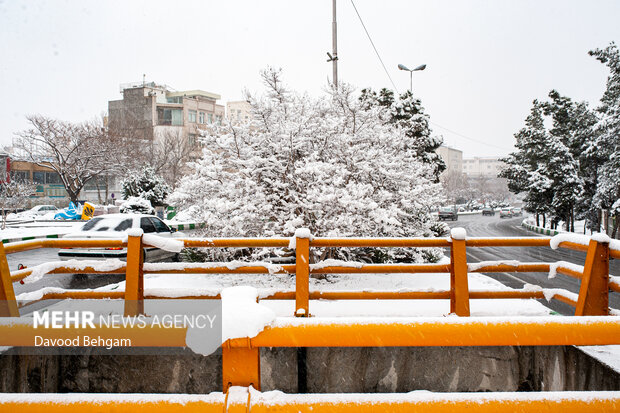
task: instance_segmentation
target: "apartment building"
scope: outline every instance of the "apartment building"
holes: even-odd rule
[[[438,148],[436,152],[440,155],[446,165],[446,169],[443,173],[448,173],[453,171],[459,173],[463,173],[463,151],[456,149],[443,145]]]
[[[496,178],[501,170],[506,165],[502,162],[501,162],[499,157],[476,157],[470,158],[463,159],[463,172],[469,177],[483,177]]]
[[[190,141],[195,141],[201,130],[206,129],[208,125],[215,123],[221,123],[225,115],[225,107],[216,103],[222,97],[217,94],[201,90],[173,91],[165,85],[159,85],[152,82],[148,83],[121,84],[122,100],[108,101],[109,128],[125,131],[132,134],[138,139],[154,141],[168,134],[172,134]]]
[[[232,101],[226,103],[226,115],[229,122],[234,123],[248,122],[251,118],[251,106],[249,102],[245,101]]]

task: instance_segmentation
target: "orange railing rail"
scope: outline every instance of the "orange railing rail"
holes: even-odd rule
[[[480,263],[468,266],[466,248],[495,247],[548,247],[551,239],[541,237],[519,238],[313,238],[296,237],[296,263],[278,266],[277,273],[297,274],[295,292],[282,291],[273,294],[265,299],[296,299],[295,316],[310,316],[309,301],[316,299],[450,299],[451,311],[460,316],[469,316],[469,299],[518,298],[544,298],[544,291],[469,291],[467,274],[471,272],[498,273],[523,272],[549,272],[553,264],[545,263]],[[128,247],[127,264],[114,269],[102,271],[92,267],[76,269],[69,266],[59,265],[49,271],[50,274],[83,272],[97,274],[126,274],[126,292],[65,291],[44,293],[40,299],[83,298],[125,298],[127,314],[137,314],[143,310],[142,300],[146,298],[167,298],[144,295],[144,273],[264,274],[274,270],[251,263],[230,269],[227,265],[195,264],[172,268],[163,264],[143,264],[141,251],[146,245],[141,236],[129,236],[127,240],[87,240],[53,239],[26,241],[0,246],[0,316],[15,316],[19,314],[12,283],[22,280],[32,274],[32,268],[10,272],[6,258],[8,254],[40,248],[81,248],[92,247],[109,248]],[[608,290],[620,292],[620,282],[609,277],[609,258],[620,258],[620,249],[609,249],[609,244],[592,239],[588,245],[571,242],[560,242],[559,247],[588,252],[582,272],[569,265],[554,265],[557,273],[581,279],[580,293],[575,300],[572,294],[555,293],[552,298],[576,307],[575,315],[609,315]],[[309,290],[309,278],[311,274],[334,274],[339,273],[450,273],[450,290],[429,292],[322,292]],[[317,266],[310,265],[310,248],[326,248],[374,247],[399,247],[414,248],[437,247],[449,248],[451,260],[449,264],[377,264]],[[195,238],[181,240],[186,248],[225,248],[288,247],[290,239],[286,238]],[[220,298],[216,295],[187,296],[181,298]]]
[[[228,340],[223,346],[223,387],[226,391],[232,386],[253,386],[260,389],[260,347],[365,346],[410,346],[537,345],[595,345],[620,344],[620,323],[613,317],[599,317],[609,315],[609,291],[620,292],[620,284],[609,277],[609,258],[620,258],[620,250],[609,247],[609,243],[599,238],[591,239],[588,245],[572,242],[561,242],[559,247],[587,252],[582,272],[571,265],[540,263],[467,263],[467,248],[496,247],[550,247],[550,238],[467,238],[463,237],[437,238],[323,238],[295,237],[296,263],[269,268],[251,262],[244,266],[227,267],[225,263],[195,263],[177,265],[143,263],[142,249],[147,245],[142,236],[133,234],[125,242],[116,240],[38,240],[0,246],[0,316],[19,316],[19,311],[12,284],[31,275],[34,269],[26,269],[10,273],[5,255],[37,248],[81,247],[127,247],[127,262],[114,269],[99,270],[96,266],[79,269],[60,263],[47,273],[123,273],[127,276],[125,292],[64,291],[44,293],[40,299],[83,298],[106,298],[125,299],[125,315],[137,315],[144,312],[144,299],[165,297],[151,297],[144,291],[144,274],[155,273],[287,273],[296,275],[296,291],[280,291],[262,299],[295,300],[295,316],[301,318],[268,328],[254,338]],[[530,298],[544,298],[544,291],[469,291],[468,272],[502,273],[507,272],[549,272],[553,266],[558,273],[581,279],[580,292],[575,300],[570,294],[556,293],[553,298],[575,306],[575,315],[592,317],[556,317],[533,320],[497,318],[493,320],[458,318],[427,321],[415,319],[355,322],[310,318],[310,300],[318,299],[449,299],[451,312],[463,317],[470,316],[469,299]],[[309,291],[310,274],[332,274],[336,273],[450,273],[450,290],[425,292]],[[328,266],[310,264],[310,248],[405,247],[412,248],[441,247],[450,249],[450,262],[446,264],[347,264]],[[259,247],[288,247],[290,238],[249,239],[241,238],[199,239],[180,239],[186,248]],[[128,331],[140,344],[155,345],[155,337],[163,346],[185,346],[185,332],[171,329],[163,340],[160,334],[144,335],[144,331]],[[32,331],[18,324],[0,325],[0,335],[12,337],[5,345],[28,345]],[[219,299],[216,294],[208,296],[201,295],[175,298]]]

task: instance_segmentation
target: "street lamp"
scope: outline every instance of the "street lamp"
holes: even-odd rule
[[[408,71],[410,72],[410,91],[412,94],[412,75],[413,71],[420,71],[425,69],[426,68],[426,64],[423,64],[413,69],[409,69],[405,66],[402,64],[398,64],[398,68],[401,70]]]

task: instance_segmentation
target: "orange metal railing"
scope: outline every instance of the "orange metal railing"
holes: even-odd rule
[[[550,245],[550,238],[533,237],[529,238],[468,238],[464,240],[449,238],[330,238],[296,238],[296,264],[279,266],[279,273],[296,274],[296,292],[281,292],[271,295],[268,299],[296,299],[295,316],[310,316],[309,300],[317,299],[450,299],[452,312],[460,316],[469,316],[469,299],[518,298],[543,298],[543,291],[503,291],[469,292],[467,276],[468,272],[500,273],[521,272],[549,272],[551,266],[547,263],[522,263],[518,265],[496,264],[468,270],[466,248],[493,247],[546,247]],[[128,248],[127,264],[114,270],[99,271],[91,267],[78,269],[67,266],[59,266],[51,270],[48,274],[84,272],[96,274],[109,273],[126,274],[126,289],[124,293],[83,291],[50,292],[43,295],[40,300],[55,298],[125,298],[127,302],[126,314],[140,313],[142,307],[141,302],[144,298],[144,274],[153,273],[187,274],[191,273],[214,274],[267,274],[271,269],[251,264],[230,270],[224,263],[220,266],[207,265],[173,269],[159,268],[151,264],[149,270],[145,270],[140,252],[146,246],[141,237],[130,236],[126,242],[119,240],[78,240],[60,239],[34,240],[0,246],[0,300],[4,303],[0,308],[0,315],[19,315],[12,286],[13,282],[21,281],[33,273],[30,268],[10,273],[5,255],[40,248]],[[561,265],[556,268],[558,273],[581,279],[581,289],[577,301],[561,294],[555,294],[552,298],[576,307],[575,315],[605,315],[609,314],[608,301],[608,290],[620,292],[620,283],[609,279],[609,258],[620,258],[620,250],[610,250],[608,244],[591,240],[588,246],[572,242],[562,242],[559,247],[588,252],[583,273]],[[433,292],[309,292],[309,278],[311,274],[336,274],[340,273],[357,274],[380,273],[451,273],[450,290]],[[332,266],[313,268],[310,264],[310,248],[327,248],[375,247],[397,247],[414,248],[437,247],[450,248],[450,264],[366,264],[359,266]],[[185,248],[225,248],[288,247],[290,239],[286,238],[251,239],[245,238],[219,238],[213,239],[182,239]],[[219,295],[206,296],[192,296],[192,298],[219,298]],[[136,304],[139,308],[128,308]]]
[[[544,291],[469,291],[467,273],[549,272],[551,267],[550,263],[480,264],[470,270],[467,261],[467,248],[500,247],[549,247],[550,238],[398,238],[310,238],[296,237],[295,264],[278,266],[276,273],[296,274],[296,291],[280,291],[262,299],[295,300],[295,319],[282,325],[276,325],[266,329],[254,338],[228,340],[223,346],[223,387],[226,392],[231,386],[253,386],[260,389],[260,347],[365,346],[433,346],[516,345],[593,345],[620,344],[620,323],[613,317],[599,317],[609,315],[609,291],[620,292],[620,283],[609,279],[609,258],[620,258],[620,250],[610,249],[607,243],[591,240],[588,246],[570,242],[560,243],[560,247],[587,252],[582,272],[559,265],[556,272],[581,280],[577,301],[559,293],[552,298],[575,306],[575,315],[594,317],[559,318],[540,320],[485,320],[458,318],[431,321],[401,320],[387,320],[382,323],[329,320],[310,318],[310,301],[318,299],[348,300],[375,299],[449,299],[451,312],[463,317],[470,316],[470,299],[544,298]],[[145,270],[142,251],[147,246],[141,236],[129,236],[127,242],[116,240],[38,240],[0,246],[0,316],[18,316],[19,312],[12,284],[32,275],[32,268],[10,273],[5,254],[40,248],[92,247],[109,248],[127,247],[127,264],[113,270],[99,271],[95,268],[80,269],[59,265],[48,273],[123,273],[127,276],[125,292],[64,291],[44,293],[40,299],[84,298],[104,298],[125,299],[125,315],[143,314],[145,299],[166,297],[151,297],[144,291],[144,274],[169,273],[177,274],[212,273],[264,274],[275,269],[249,263],[231,270],[224,263],[220,266],[194,264],[186,268],[168,269],[165,265],[149,264]],[[450,273],[450,289],[445,291],[422,292],[310,291],[309,277],[313,274],[335,274],[340,273]],[[353,247],[450,248],[450,264],[370,264],[317,267],[310,264],[310,248],[349,248]],[[286,238],[248,239],[182,239],[186,248],[224,248],[288,247],[290,239]],[[141,345],[185,346],[186,330],[167,329],[165,336],[159,332],[127,331]],[[9,345],[28,345],[32,332],[24,325],[0,325],[0,335],[11,337]],[[178,297],[174,298],[215,299],[219,294]],[[596,405],[592,400],[584,405],[575,402],[575,412]],[[333,410],[351,411],[351,404],[333,404]],[[312,404],[292,403],[286,404],[303,410],[312,408]],[[504,406],[535,410],[534,404],[528,407],[515,402]],[[443,401],[428,411],[442,411],[447,406]],[[598,401],[597,408],[609,409],[609,401]],[[571,411],[568,401],[562,405],[562,411]],[[501,411],[503,404],[492,407],[489,411]],[[404,403],[407,410],[412,408],[412,403]],[[218,402],[214,404],[219,410],[223,406]],[[614,396],[612,406],[617,409]],[[57,335],[68,334],[60,330]]]

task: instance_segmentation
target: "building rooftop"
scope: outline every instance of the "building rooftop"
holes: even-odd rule
[[[210,99],[216,100],[220,100],[221,96],[217,94],[201,90],[189,90],[187,91],[167,92],[165,97],[183,97],[181,96],[190,97],[204,97]]]

